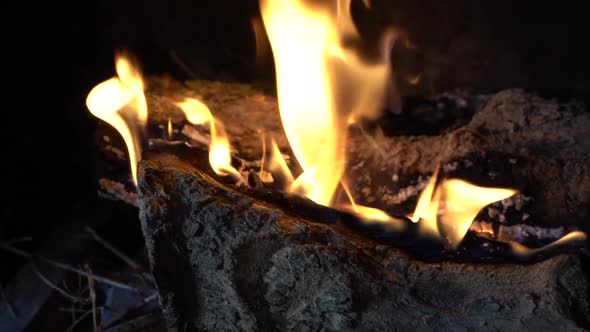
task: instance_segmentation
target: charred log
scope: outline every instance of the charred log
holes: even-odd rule
[[[579,256],[561,255],[530,264],[481,264],[450,262],[428,262],[415,259],[398,249],[358,235],[338,222],[327,223],[320,219],[304,218],[265,200],[253,198],[226,186],[185,163],[168,161],[141,161],[139,175],[139,194],[140,216],[154,276],[158,286],[162,309],[171,330],[376,330],[454,330],[458,329],[539,330],[551,325],[557,330],[582,330],[590,325],[589,285]]]

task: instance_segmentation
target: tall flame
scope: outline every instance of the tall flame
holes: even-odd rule
[[[365,63],[355,51],[344,46],[346,41],[359,37],[350,14],[350,0],[341,0],[320,5],[301,0],[261,0],[260,4],[264,24],[270,39],[276,66],[279,106],[282,123],[294,154],[304,173],[292,184],[292,190],[300,191],[318,204],[330,205],[344,170],[345,160],[346,130],[351,120],[361,116],[375,116],[384,102],[385,90],[390,79],[389,50],[386,46],[381,59],[374,63]],[[393,43],[384,41],[384,46]]]
[[[220,121],[214,118],[210,110],[205,104],[198,100],[193,98],[187,98],[183,102],[176,103],[183,111],[188,121],[192,123],[201,125],[208,124],[210,127],[211,141],[209,149],[209,161],[212,168],[216,174],[224,176],[231,175],[237,179],[241,179],[241,175],[231,164],[230,143],[223,125]]]
[[[454,248],[459,245],[477,214],[486,206],[494,202],[513,196],[517,191],[510,189],[480,187],[459,179],[445,179],[437,186],[438,171],[436,171],[423,191],[420,196],[414,213],[411,219],[415,222],[420,222],[419,226],[422,233],[431,236],[438,236],[446,240],[449,245]]]
[[[137,184],[137,164],[141,158],[141,152],[140,135],[145,128],[148,116],[147,109],[147,104],[144,93],[144,84],[138,66],[132,63],[129,58],[123,55],[117,55],[115,60],[116,64],[116,70],[118,77],[114,77],[106,81],[99,84],[92,89],[87,97],[86,104],[90,112],[95,116],[108,123],[116,129],[121,135],[128,149],[131,171],[134,182]]]

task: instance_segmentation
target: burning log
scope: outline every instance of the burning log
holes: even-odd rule
[[[480,224],[488,224],[495,235],[517,240],[538,239],[551,241],[583,225],[590,196],[590,175],[586,129],[590,127],[590,120],[583,105],[546,100],[519,90],[507,90],[492,96],[448,94],[406,102],[402,115],[388,115],[378,120],[381,134],[367,135],[372,126],[366,123],[363,131],[356,126],[351,130],[347,150],[348,161],[347,176],[352,193],[359,203],[380,208],[394,215],[407,215],[413,212],[419,195],[428,182],[429,176],[439,162],[443,176],[464,178],[479,184],[518,188],[521,194],[486,208],[476,219],[473,230],[481,229]],[[197,98],[203,101],[225,125],[234,156],[256,168],[263,154],[263,137],[273,137],[284,156],[291,152],[280,122],[276,99],[259,87],[243,84],[202,81],[192,81],[184,85],[161,77],[148,80],[147,103],[150,110],[149,125],[150,137],[162,137],[161,141],[170,145],[187,142],[196,148],[183,154],[184,160],[193,160],[199,151],[206,150],[209,137],[207,133],[187,123],[177,103],[187,98]],[[101,189],[106,196],[117,198],[135,205],[134,189],[129,178],[128,162],[120,157],[124,148],[108,126],[101,124],[97,137],[107,162],[102,171]],[[172,143],[168,138],[167,127],[169,120],[174,128]],[[201,169],[209,168],[206,159],[192,164]],[[290,155],[289,167],[298,173],[294,157]]]
[[[241,193],[222,184],[188,164],[168,158],[163,160],[140,162],[138,179],[140,216],[163,311],[170,329],[193,330],[377,330],[454,330],[458,329],[535,330],[550,326],[556,330],[582,330],[590,326],[589,284],[580,258],[572,255],[560,255],[530,264],[488,264],[460,262],[430,262],[418,260],[389,244],[361,236],[327,214],[315,212],[315,219],[301,208],[297,210],[277,204]]]

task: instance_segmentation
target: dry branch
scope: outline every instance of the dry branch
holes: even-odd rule
[[[5,243],[0,242],[0,248],[22,257],[29,259],[36,259],[57,268],[74,273],[87,278],[91,275],[88,272],[78,269],[66,264],[46,258],[42,256],[34,256],[29,253],[14,247]],[[94,275],[93,278],[95,281],[110,285],[111,286],[130,291],[140,293],[141,290],[105,277]],[[52,288],[59,289],[57,286],[53,285]]]

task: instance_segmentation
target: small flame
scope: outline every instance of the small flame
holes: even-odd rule
[[[173,128],[170,116],[168,120],[167,131],[168,135],[168,139],[171,140],[173,139]]]
[[[391,38],[384,39],[382,60],[368,65],[352,50],[344,46],[344,42],[359,37],[350,14],[350,0],[340,0],[322,5],[300,0],[261,0],[260,4],[263,21],[269,37],[275,60],[280,113],[283,126],[294,154],[304,173],[292,184],[292,190],[300,192],[318,204],[333,205],[332,200],[344,172],[347,125],[359,115],[376,116],[383,105],[391,73],[389,62]]]
[[[538,248],[532,249],[514,241],[508,242],[514,254],[522,258],[528,258],[535,255],[559,246],[563,245],[567,243],[578,241],[584,241],[587,239],[587,235],[583,232],[579,231],[572,231],[561,238],[545,246]]]
[[[293,186],[294,178],[276,142],[274,139],[271,139],[270,157],[270,161],[267,167],[270,172],[279,176],[283,178],[287,187]]]
[[[402,220],[394,218],[385,212],[379,209],[355,204],[350,206],[344,205],[340,206],[341,209],[355,215],[362,220],[368,224],[380,224],[386,229],[390,231],[397,231],[395,232],[403,231],[406,227],[405,223]]]
[[[350,202],[350,205],[343,204],[339,207],[344,210],[354,214],[358,217],[366,222],[371,223],[379,223],[383,225],[387,228],[393,231],[403,231],[406,227],[405,223],[401,220],[394,218],[382,210],[370,207],[360,205],[356,204],[353,198],[349,188],[345,181],[340,182]]]
[[[269,42],[265,34],[264,27],[262,21],[257,17],[253,17],[250,21],[254,35],[256,48],[256,59],[258,67],[260,68],[264,65],[264,61],[270,52],[270,47]]]
[[[477,214],[487,205],[514,195],[517,191],[510,189],[480,187],[459,179],[452,179],[444,180],[437,186],[438,171],[436,171],[421,194],[415,211],[411,219],[415,222],[420,222],[420,229],[423,234],[431,236],[437,236],[446,240],[453,249],[459,245]]]
[[[118,77],[114,77],[95,86],[90,92],[87,97],[86,104],[90,112],[95,116],[108,123],[116,129],[121,135],[128,149],[131,172],[135,184],[137,185],[137,164],[141,158],[141,153],[140,134],[145,128],[148,116],[147,109],[147,103],[143,92],[144,88],[143,81],[138,66],[132,63],[129,58],[123,55],[117,55],[115,60],[116,64],[116,70]]]
[[[414,214],[410,219],[415,223],[421,221],[420,228],[424,234],[427,234],[433,236],[437,236],[439,233],[437,222],[438,205],[440,200],[440,190],[435,191],[436,184],[438,176],[438,166],[434,173],[431,177],[427,185],[420,195]]]
[[[479,187],[462,180],[456,179],[450,179],[443,182],[442,195],[445,205],[443,212],[439,219],[441,227],[441,235],[447,238],[452,247],[456,247],[461,241],[469,229],[472,222],[480,211],[486,206],[494,202],[502,200],[514,195],[518,192],[511,189]]]
[[[209,149],[209,161],[212,168],[216,174],[224,176],[230,175],[237,179],[241,179],[241,175],[231,164],[230,143],[222,122],[214,118],[211,112],[207,106],[199,100],[192,98],[187,98],[182,102],[177,103],[184,113],[188,121],[193,124],[201,125],[210,124],[211,141]]]

